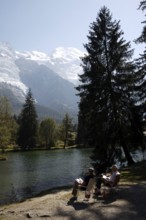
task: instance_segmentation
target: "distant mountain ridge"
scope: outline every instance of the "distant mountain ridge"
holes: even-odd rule
[[[35,51],[29,52],[22,52],[14,51],[10,44],[4,43],[0,43],[0,95],[6,95],[12,102],[13,106],[19,106],[23,104],[25,99],[26,94],[29,88],[30,88],[39,108],[40,116],[41,114],[43,118],[43,111],[44,111],[47,116],[47,109],[49,114],[53,112],[60,117],[67,112],[72,115],[77,115],[78,109],[78,104],[79,99],[76,95],[77,92],[74,86],[78,84],[78,74],[82,74],[82,70],[80,64],[81,62],[80,57],[84,57],[84,53],[80,51],[75,48],[66,48],[60,47],[55,49],[50,56],[44,53]],[[41,111],[41,105],[43,110],[42,113]]]
[[[41,52],[33,51],[29,52],[25,51],[26,52],[20,52],[16,51],[16,59],[18,59],[22,58],[26,60],[29,60],[37,62],[40,65],[44,65],[48,67],[58,74],[58,75],[67,80],[71,82],[76,85],[77,83],[78,85],[78,75],[82,73],[82,69],[80,65],[81,64],[81,60],[80,58],[84,56],[84,53],[81,51],[75,48],[69,47],[67,48],[59,47],[53,50],[53,52],[49,55]]]

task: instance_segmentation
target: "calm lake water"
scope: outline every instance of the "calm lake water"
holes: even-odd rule
[[[41,151],[29,152],[22,152],[8,153],[8,161],[0,161],[0,204],[4,204],[12,202],[19,201],[34,196],[43,191],[57,187],[69,185],[73,184],[75,178],[82,175],[87,169],[91,164],[90,156],[91,154],[91,149],[69,149],[67,150]]]
[[[86,172],[88,168],[91,164],[90,156],[92,151],[91,149],[69,149],[67,150],[41,151],[27,152],[23,152],[7,153],[8,159],[9,160],[0,162],[0,204],[5,204],[13,202],[20,201],[24,199],[32,197],[44,191],[58,187],[72,185],[76,177],[81,176]],[[145,158],[146,160],[146,151],[144,155],[136,151],[133,155],[134,161],[139,161]]]

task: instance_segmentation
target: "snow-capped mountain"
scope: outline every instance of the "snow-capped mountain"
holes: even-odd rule
[[[9,44],[4,43],[0,43],[0,83],[2,86],[2,83],[5,84],[5,87],[10,88],[11,86],[11,90],[18,100],[23,102],[27,91],[27,86],[21,82],[19,73],[21,72],[15,63],[15,53]]]
[[[79,50],[75,48],[70,47],[66,48],[60,47],[54,50],[50,56],[50,59],[51,63],[50,68],[54,70],[56,72],[62,77],[70,81],[74,84],[77,85],[78,83],[78,79],[79,79],[78,75],[82,73],[82,69],[80,65],[81,61],[81,57],[85,56],[84,55],[84,53]]]
[[[29,87],[30,89],[31,87],[32,93],[38,104],[51,108],[60,112],[72,112],[77,113],[77,107],[78,97],[75,95],[76,93],[75,87],[78,83],[78,74],[82,74],[82,70],[80,64],[81,62],[80,57],[84,57],[84,53],[75,48],[66,48],[60,47],[55,49],[50,55],[40,52],[35,51],[27,52],[19,52],[14,50],[9,44],[5,43],[0,43],[0,94],[5,94],[11,97],[15,97],[19,101],[24,102],[25,97]]]
[[[48,55],[44,53],[35,51],[27,52],[20,52],[16,51],[16,58],[18,59],[22,58],[28,60],[36,61],[38,64],[42,64],[47,66],[63,78],[71,82],[75,85],[79,84],[78,83],[78,75],[82,73],[82,69],[80,65],[81,61],[81,59],[80,58],[84,56],[84,53],[81,51],[75,48],[69,47],[67,48],[59,47],[55,49],[54,49],[52,53],[49,55]]]

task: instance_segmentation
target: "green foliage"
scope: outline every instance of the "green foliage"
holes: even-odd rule
[[[145,127],[146,123],[146,89],[146,55],[146,49],[145,47],[143,54],[140,54],[139,58],[135,60],[136,66],[137,67],[136,69],[137,77],[139,81],[139,82],[136,86],[136,94],[138,98],[137,99],[138,106],[139,112],[142,116],[141,116],[143,119],[143,127]],[[146,40],[146,21],[141,22],[144,24],[141,35],[140,36],[135,42],[138,43],[143,43],[145,46]],[[139,9],[144,10],[142,11],[146,10],[146,1],[141,1],[139,7]]]
[[[40,136],[40,143],[41,145],[45,145],[46,148],[50,148],[55,146],[56,145],[57,137],[57,128],[56,124],[54,120],[50,118],[45,118],[47,119],[42,120],[40,124],[39,132]]]
[[[12,116],[12,112],[10,104],[7,98],[5,97],[0,97],[0,148],[1,148],[3,152],[7,149],[9,145],[11,145],[15,144],[16,138],[15,134],[17,133],[17,126],[16,122]]]
[[[138,56],[140,57],[135,60],[136,68],[136,75],[135,79],[139,82],[135,84],[135,93],[134,95],[137,102],[137,106],[138,116],[141,120],[141,125],[139,126],[139,122],[137,125],[136,123],[135,129],[139,130],[140,132],[140,126],[143,127],[142,128],[141,132],[145,131],[146,123],[146,76],[146,50],[144,47],[144,52]],[[134,41],[137,43],[142,43],[145,47],[146,39],[146,21],[141,22],[144,24],[141,35]],[[140,1],[139,8],[140,9],[143,11],[145,11],[146,7],[146,1]],[[143,151],[145,150],[146,146],[145,136],[144,138],[143,136],[143,140],[140,146]],[[139,136],[135,136],[137,140],[138,138],[139,140]]]
[[[63,119],[61,124],[59,134],[60,132],[60,138],[64,143],[64,148],[68,146],[74,145],[74,141],[75,141],[74,137],[73,128],[72,118],[69,117],[68,113],[66,113]]]
[[[130,43],[125,41],[123,38],[123,33],[120,29],[120,25],[118,21],[113,21],[109,10],[104,6],[99,12],[96,21],[91,24],[88,38],[89,42],[84,45],[87,51],[87,55],[82,60],[83,74],[79,76],[82,84],[77,87],[81,100],[79,104],[79,125],[78,132],[80,132],[80,138],[90,146],[95,147],[96,151],[92,158],[101,162],[106,161],[106,163],[110,165],[114,161],[116,157],[120,157],[121,154],[119,150],[121,146],[123,149],[129,164],[134,162],[127,148],[132,146],[132,140],[139,131],[141,132],[140,119],[138,116],[138,112],[135,105],[135,97],[133,96],[134,90],[134,84],[137,83],[135,75],[135,65],[131,60],[133,52],[130,47]],[[139,122],[139,127],[138,131],[131,131],[131,127]],[[137,117],[137,123],[135,120],[135,114]],[[141,138],[142,132],[140,136]]]
[[[145,26],[146,21],[141,22],[144,24],[141,35],[134,41],[137,43],[146,43],[146,24]],[[140,1],[139,8],[140,10],[145,11],[146,9],[146,1],[144,0],[145,1]]]
[[[146,181],[146,171],[145,173],[146,167],[146,161],[141,161],[143,162],[139,162],[134,165],[135,166],[130,166],[122,169],[121,172],[121,178],[122,182],[127,182],[129,181],[134,183],[138,183],[142,181]]]
[[[37,140],[38,136],[38,125],[37,116],[34,103],[34,100],[32,96],[31,90],[30,89],[26,97],[25,104],[24,104],[18,120],[19,122],[18,140],[18,144],[23,150],[30,149],[36,147]]]
[[[2,152],[4,152],[9,143],[11,136],[10,130],[8,130],[6,125],[0,125],[0,147],[2,150]]]

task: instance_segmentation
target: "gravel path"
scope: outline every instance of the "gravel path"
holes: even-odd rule
[[[119,192],[113,195],[109,195],[105,200],[101,196],[95,201],[92,197],[88,203],[83,201],[84,197],[84,193],[80,191],[78,201],[72,201],[71,196],[71,189],[64,190],[45,195],[45,196],[34,198],[27,200],[21,203],[17,203],[9,205],[0,206],[0,220],[25,220],[30,218],[36,220],[44,219],[45,220],[99,220],[97,219],[104,220],[146,220],[146,184],[144,183],[140,185],[135,184],[131,185],[123,185],[119,186]]]

